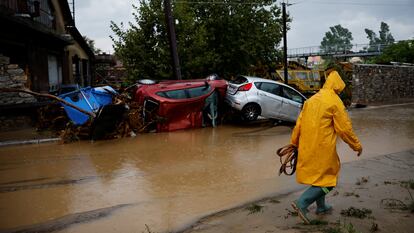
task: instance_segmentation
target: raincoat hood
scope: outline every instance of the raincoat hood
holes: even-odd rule
[[[344,82],[341,78],[337,71],[332,71],[329,75],[322,89],[328,90],[332,90],[336,93],[338,94],[342,92],[342,91],[345,87],[346,86]]]

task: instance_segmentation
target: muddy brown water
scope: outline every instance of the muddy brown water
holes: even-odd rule
[[[145,224],[154,232],[170,232],[182,229],[203,216],[268,196],[299,188],[293,177],[277,176],[279,162],[275,156],[275,150],[289,142],[291,126],[273,126],[267,122],[246,125],[224,125],[214,129],[209,128],[154,134],[139,135],[134,138],[94,142],[80,142],[66,145],[48,144],[0,148],[0,232],[16,232],[20,230],[28,232],[145,232]],[[364,147],[362,158],[408,150],[414,148],[414,104],[397,106],[363,109],[354,109],[350,112],[355,130]],[[345,143],[338,141],[338,148],[342,162],[348,162],[357,159],[356,154],[349,149]]]

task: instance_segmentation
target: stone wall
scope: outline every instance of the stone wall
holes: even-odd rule
[[[28,79],[26,74],[24,73],[23,69],[19,68],[17,64],[10,64],[10,59],[0,54],[0,88],[21,88],[26,87],[28,83]],[[33,103],[38,101],[31,95],[23,93],[5,92],[0,92],[0,106],[20,104],[27,103]]]
[[[352,102],[359,104],[375,104],[400,103],[414,101],[414,66],[403,66],[381,65],[376,65],[359,64],[354,65],[353,74],[353,81]]]

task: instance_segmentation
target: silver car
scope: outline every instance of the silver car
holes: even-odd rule
[[[291,87],[282,83],[275,81],[256,77],[244,76],[238,76],[235,81],[230,81],[227,88],[226,97],[225,101],[232,107],[237,110],[241,111],[243,120],[250,121],[256,120],[259,115],[266,118],[295,122],[300,112],[306,97]]]

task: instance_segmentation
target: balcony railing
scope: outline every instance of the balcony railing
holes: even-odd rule
[[[9,11],[13,13],[17,16],[30,18],[39,23],[49,28],[54,28],[54,17],[48,0],[0,0],[0,5],[1,7],[9,9]]]

